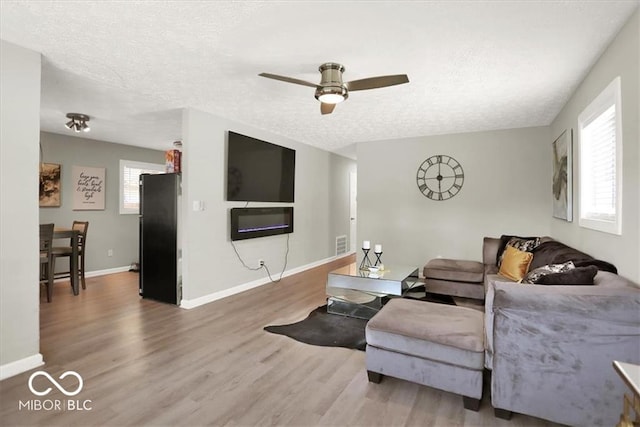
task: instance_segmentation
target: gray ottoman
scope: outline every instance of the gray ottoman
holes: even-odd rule
[[[425,288],[427,292],[484,300],[485,295],[484,290],[484,265],[479,262],[473,261],[438,258],[430,260],[424,267],[423,272],[425,279]]]
[[[370,382],[379,383],[384,375],[391,376],[446,391],[462,395],[465,408],[477,411],[482,397],[484,360],[483,313],[474,309],[407,299],[396,298],[388,302],[366,325],[366,365]]]

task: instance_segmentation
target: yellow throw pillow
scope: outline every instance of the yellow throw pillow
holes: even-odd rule
[[[504,253],[504,257],[498,273],[512,280],[519,282],[524,278],[528,271],[530,265],[533,258],[533,254],[529,252],[521,251],[511,246],[507,246]]]

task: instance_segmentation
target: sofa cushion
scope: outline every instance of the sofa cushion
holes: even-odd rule
[[[522,281],[522,283],[529,284],[534,284],[538,283],[539,279],[545,276],[550,274],[561,273],[574,269],[575,265],[570,261],[560,264],[545,265],[529,271]]]
[[[484,264],[474,261],[458,260],[437,258],[429,261],[424,267],[423,272],[425,278],[437,279],[450,281],[474,283],[482,283],[484,278]]]
[[[594,278],[598,271],[597,266],[590,265],[590,266],[574,268],[568,271],[546,275],[540,278],[537,283],[543,285],[594,285]]]
[[[484,360],[483,312],[469,308],[398,298],[388,302],[366,325],[366,340],[368,345],[396,352],[474,369],[483,369]]]
[[[507,246],[505,250],[503,260],[500,267],[499,274],[515,281],[520,281],[527,273],[533,257],[532,253],[519,250],[511,246]]]

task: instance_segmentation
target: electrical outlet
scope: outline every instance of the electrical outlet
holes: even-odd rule
[[[113,255],[113,249],[108,249],[107,253],[108,257],[112,257]]]
[[[263,267],[264,265],[264,261],[263,259],[259,259],[258,263],[260,267]]]

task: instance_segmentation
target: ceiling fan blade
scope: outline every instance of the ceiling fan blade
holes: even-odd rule
[[[317,89],[318,85],[313,83],[302,80],[297,79],[268,73],[260,73],[259,76],[282,81],[290,83],[302,85],[312,87]]]
[[[321,114],[325,115],[326,114],[331,114],[333,111],[336,105],[337,104],[321,103]]]
[[[348,82],[344,83],[349,91],[354,91],[372,89],[402,84],[409,82],[408,76],[404,74],[399,75],[390,75],[367,78]]]

